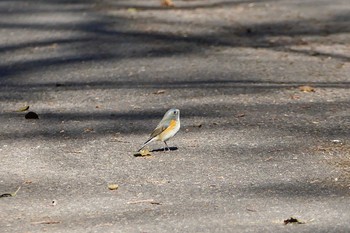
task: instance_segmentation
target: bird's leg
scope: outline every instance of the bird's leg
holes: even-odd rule
[[[164,151],[166,151],[166,149],[170,151],[170,149],[165,141],[164,142],[166,146],[166,148],[164,148]]]

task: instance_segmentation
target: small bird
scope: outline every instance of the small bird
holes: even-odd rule
[[[170,151],[170,149],[167,144],[166,141],[173,137],[179,130],[180,128],[180,110],[174,108],[167,111],[160,122],[152,133],[151,133],[150,137],[143,145],[139,150],[143,149],[146,145],[154,141],[161,141],[165,143],[167,149]]]

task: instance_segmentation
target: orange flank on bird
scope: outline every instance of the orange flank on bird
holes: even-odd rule
[[[169,126],[162,132],[160,136],[161,136],[162,139],[164,135],[166,135],[172,131],[176,126],[176,120],[171,120]]]

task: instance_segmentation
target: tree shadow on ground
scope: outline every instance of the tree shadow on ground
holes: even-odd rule
[[[312,50],[313,49],[295,49],[290,46],[310,43],[302,38],[308,36],[326,37],[350,32],[350,13],[341,13],[319,21],[304,19],[297,19],[279,22],[249,24],[244,26],[238,25],[222,25],[221,32],[213,34],[189,34],[184,36],[175,32],[148,31],[141,29],[135,29],[135,25],[143,23],[144,19],[125,16],[111,16],[107,9],[95,9],[94,5],[109,4],[92,1],[41,1],[51,8],[57,8],[55,13],[65,12],[70,5],[79,4],[69,15],[88,13],[84,20],[71,23],[44,23],[1,20],[0,27],[7,30],[22,30],[68,32],[72,32],[77,35],[72,38],[59,36],[51,39],[42,39],[20,43],[4,45],[0,47],[0,52],[4,54],[20,52],[26,49],[41,48],[51,45],[55,45],[61,50],[73,51],[69,56],[61,55],[36,59],[32,59],[9,62],[5,62],[0,66],[1,82],[4,83],[10,77],[50,68],[59,68],[63,64],[75,64],[88,61],[98,62],[104,60],[109,60],[117,62],[122,59],[148,57],[150,58],[199,53],[214,46],[256,48],[262,48],[317,57],[329,57],[346,62],[350,61],[350,57],[346,55]],[[222,6],[233,7],[237,4],[248,4],[254,1],[216,1],[212,3],[200,3],[196,1],[192,4],[197,8],[206,7],[210,8]],[[33,8],[28,12],[16,12],[16,8],[22,8],[23,1],[16,1],[18,5],[14,4],[12,14],[24,17],[36,14],[40,15],[41,11]],[[149,18],[146,22],[170,26],[171,22],[164,20]],[[120,6],[115,2],[116,9],[129,8],[133,5]],[[271,40],[270,36],[289,37],[285,39]],[[141,4],[140,8],[147,8],[147,4]],[[177,25],[186,24],[188,22],[177,22]],[[133,47],[125,49],[128,44]],[[205,22],[201,27],[206,28]],[[160,10],[169,9],[160,7]],[[185,7],[179,7],[179,11]]]
[[[284,132],[297,137],[302,135],[322,139],[331,138],[335,136],[339,138],[346,138],[348,133],[347,122],[347,118],[336,113],[346,111],[349,107],[349,102],[338,102],[321,103],[316,102],[312,103],[269,104],[269,103],[248,105],[234,104],[219,104],[185,105],[181,107],[183,123],[183,129],[190,127],[195,127],[195,123],[190,123],[194,119],[198,119],[197,122],[205,119],[203,126],[196,131],[210,131],[221,130],[224,132],[230,129],[238,130],[247,129],[271,130],[273,129],[277,132]],[[151,132],[164,114],[163,109],[158,109],[154,110],[132,110],[125,112],[106,110],[75,112],[70,111],[60,112],[38,112],[40,120],[24,120],[24,113],[3,113],[1,118],[9,124],[16,122],[17,127],[12,129],[8,129],[1,134],[1,139],[34,139],[41,138],[47,140],[55,140],[60,139],[64,140],[105,137],[120,133],[123,135],[147,134]],[[89,133],[85,133],[85,128],[93,127],[93,132]],[[237,118],[233,115],[244,112],[245,116]],[[61,134],[62,129],[66,131]],[[23,130],[18,131],[19,127]],[[316,123],[313,121],[321,121]]]
[[[144,22],[144,18],[111,15],[107,8],[99,8],[104,2],[92,1],[38,1],[46,4],[46,8],[53,10],[57,13],[72,15],[87,14],[84,18],[75,22],[58,22],[52,23],[23,20],[32,15],[41,14],[40,10],[23,1],[14,1],[11,12],[1,17],[0,28],[7,30],[20,30],[38,32],[58,32],[63,34],[53,38],[31,39],[27,41],[16,43],[6,43],[0,47],[0,52],[2,56],[22,54],[29,51],[40,51],[34,57],[25,59],[4,60],[0,65],[1,101],[19,101],[25,95],[29,101],[31,94],[54,91],[109,89],[152,89],[191,90],[194,95],[200,90],[204,90],[201,96],[232,95],[247,93],[257,93],[288,88],[292,88],[310,83],[316,87],[349,88],[350,83],[346,81],[337,82],[317,81],[310,82],[266,81],[257,79],[252,79],[247,75],[232,75],[231,79],[213,78],[203,77],[198,80],[181,79],[175,75],[171,80],[142,80],[138,79],[124,80],[114,76],[109,80],[100,81],[100,77],[95,77],[95,81],[85,81],[83,76],[80,81],[65,81],[55,80],[42,82],[26,83],[26,77],[35,74],[46,71],[65,70],[70,67],[87,62],[97,63],[106,61],[117,63],[125,59],[154,58],[199,54],[213,47],[243,48],[261,48],[280,51],[298,53],[308,56],[329,56],[338,60],[348,62],[348,56],[319,52],[315,54],[309,54],[309,50],[295,50],[289,46],[306,43],[299,38],[306,36],[326,37],[333,35],[350,32],[350,14],[342,13],[332,16],[325,20],[316,21],[301,18],[278,22],[264,23],[255,22],[244,26],[236,25],[231,26],[223,25],[222,31],[215,34],[191,34],[184,36],[175,32],[148,31],[134,26]],[[41,113],[41,118],[52,121],[75,120],[93,120],[100,121],[105,120],[124,119],[128,124],[115,129],[124,133],[133,132],[138,132],[140,122],[133,126],[128,121],[149,120],[159,118],[159,114],[151,113],[143,110],[139,112],[117,113],[113,116],[112,112],[91,112]],[[235,2],[219,1],[214,4],[194,3],[197,8],[207,8],[224,6],[233,7],[237,4],[244,5],[253,2]],[[172,23],[164,20],[148,17],[146,22],[163,24],[168,26]],[[201,110],[203,106],[184,106],[183,111],[190,115],[194,113],[193,109]],[[45,137],[62,137],[55,133],[47,133],[33,130],[32,135],[39,134]],[[268,36],[287,36],[291,38],[271,42]],[[213,112],[204,116],[218,115],[214,110],[228,108],[219,106],[206,109]],[[101,123],[101,134],[110,132],[111,128]],[[9,22],[5,17],[10,15],[25,17]],[[132,5],[120,6],[116,1],[114,7],[121,10],[132,7]],[[293,104],[279,107],[287,112]],[[77,136],[81,129],[75,129],[72,134]],[[245,106],[236,105],[231,108],[240,109]],[[12,138],[19,135],[9,133],[8,137]],[[6,12],[6,3],[0,10]],[[23,10],[23,4],[28,7],[28,11]],[[260,105],[261,110],[270,106]],[[74,36],[65,36],[69,31]],[[74,5],[73,11],[68,10]],[[12,116],[10,113],[2,116]],[[187,23],[178,22],[179,25]],[[202,27],[206,27],[204,22]]]

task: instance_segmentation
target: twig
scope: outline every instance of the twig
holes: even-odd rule
[[[144,200],[139,200],[127,202],[127,204],[135,204],[144,203],[148,203],[158,205],[162,204],[159,202],[157,202],[152,199],[146,199]]]
[[[61,222],[59,221],[53,221],[49,220],[47,221],[42,221],[36,222],[32,222],[32,224],[57,224]]]

